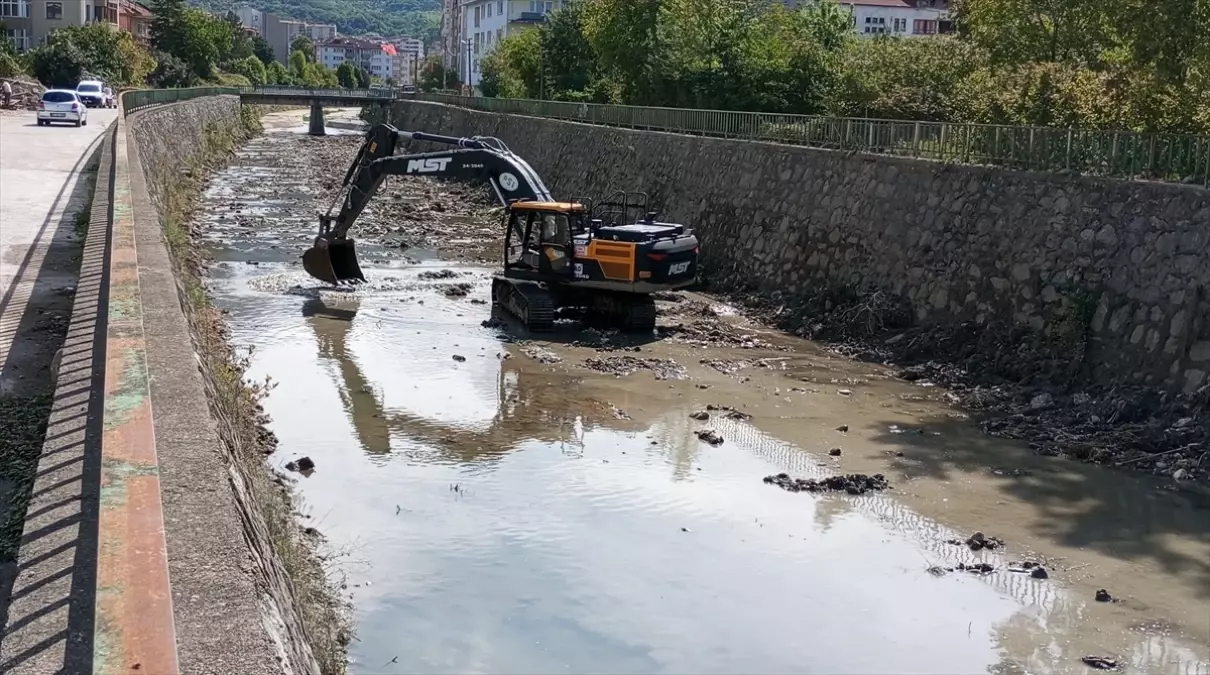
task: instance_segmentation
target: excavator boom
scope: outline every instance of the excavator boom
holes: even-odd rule
[[[314,278],[333,284],[366,280],[357,260],[354,244],[347,234],[387,176],[412,175],[475,181],[482,180],[490,183],[502,205],[518,200],[552,201],[551,194],[534,170],[522,159],[514,154],[498,139],[482,137],[461,138],[416,132],[400,131],[387,124],[373,126],[366,134],[363,143],[346,173],[338,197],[340,208],[333,214],[336,201],[326,214],[320,216],[320,229],[313,246],[303,254],[303,268]],[[457,146],[452,150],[395,156],[395,150],[400,140],[415,140]]]

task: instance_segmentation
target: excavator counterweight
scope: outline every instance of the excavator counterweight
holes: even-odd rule
[[[608,322],[628,330],[652,330],[656,318],[652,292],[686,286],[695,280],[698,240],[682,225],[656,222],[643,193],[616,193],[622,198],[601,200],[595,213],[589,200],[556,201],[533,168],[498,139],[487,137],[461,138],[398,130],[384,123],[371,128],[342,182],[341,190],[328,213],[320,216],[320,229],[313,246],[303,254],[304,269],[315,278],[331,284],[365,282],[349,231],[387,175],[411,175],[486,181],[504,206],[505,251],[504,270],[493,279],[493,303],[534,329],[550,328],[557,306],[579,306],[606,318]],[[457,146],[451,150],[395,156],[399,140],[414,140]]]

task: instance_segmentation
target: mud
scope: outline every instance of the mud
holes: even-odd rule
[[[343,174],[301,134],[279,132],[253,142],[211,188],[211,202],[239,201],[268,219],[264,228],[230,230],[217,218],[206,225],[216,252],[210,287],[228,312],[234,342],[253,347],[251,376],[280,383],[264,403],[281,446],[272,463],[310,456],[318,467],[311,475],[293,474],[310,509],[300,516],[345,553],[331,559],[357,612],[358,638],[351,646],[352,672],[908,672],[1084,672],[1084,655],[1106,654],[1138,672],[1188,673],[1209,668],[1210,509],[1192,495],[1118,472],[1037,455],[1021,444],[986,436],[948,388],[922,377],[914,381],[774,330],[717,298],[689,292],[661,295],[658,333],[642,338],[586,328],[569,316],[550,334],[533,335],[490,311],[490,272],[455,241],[476,231],[432,208],[415,231],[447,231],[451,239],[395,250],[363,238],[368,284],[354,292],[334,292],[307,279],[295,260],[314,232],[314,161]],[[396,188],[419,204],[440,187],[419,181]],[[991,532],[1011,546],[970,548],[974,531]],[[247,184],[274,185],[256,199],[233,196]],[[728,375],[710,364],[740,361],[754,364]],[[1133,602],[1097,603],[1102,587]],[[471,285],[463,297],[444,292],[462,282]],[[725,439],[714,446],[698,433]]]
[[[952,402],[979,415],[981,429],[990,436],[1025,441],[1035,453],[1171,477],[1178,482],[1210,485],[1210,384],[1187,396],[1168,394],[1143,386],[1101,385],[1088,381],[1080,367],[1085,337],[1042,339],[1025,328],[1005,322],[943,324],[913,327],[907,307],[881,292],[823,288],[816,296],[803,299],[762,299],[752,293],[722,293],[747,311],[749,318],[824,342],[837,353],[878,363],[901,364],[897,376],[906,381],[948,388]]]

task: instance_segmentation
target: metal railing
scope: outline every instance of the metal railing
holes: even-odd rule
[[[394,90],[384,88],[374,89],[313,88],[286,86],[255,86],[240,88],[239,93],[249,95],[258,95],[292,97],[309,98],[339,98],[346,99],[355,98],[382,100],[395,98],[397,94]]]
[[[188,88],[156,89],[145,89],[125,91],[121,95],[123,114],[128,115],[142,108],[206,96],[223,95],[235,95],[240,92],[239,88],[229,87],[192,87]]]
[[[410,98],[491,112],[558,119],[591,124],[745,140],[764,141],[850,151],[918,158],[945,162],[1001,166],[1015,169],[1055,172],[1065,170],[1106,177],[1191,183],[1210,187],[1210,135],[1193,135],[893,120],[688,109],[478,97],[425,93]]]

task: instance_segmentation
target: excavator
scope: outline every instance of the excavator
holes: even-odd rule
[[[365,281],[349,231],[387,176],[424,176],[489,183],[504,208],[502,224],[505,230],[503,270],[493,277],[492,303],[534,331],[550,330],[558,307],[580,308],[609,326],[629,331],[651,331],[657,318],[652,293],[687,286],[695,281],[699,245],[697,237],[682,225],[657,221],[644,193],[618,192],[598,201],[586,198],[556,201],[535,170],[497,138],[476,136],[460,138],[415,131],[401,131],[388,124],[378,124],[369,129],[355,158],[345,174],[341,190],[326,214],[320,216],[319,235],[303,256],[304,269],[314,278],[333,284],[351,284]],[[447,151],[394,155],[397,145],[410,140],[455,146]]]

